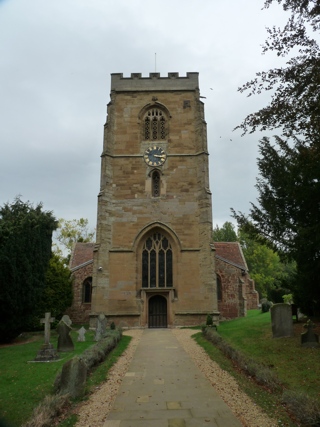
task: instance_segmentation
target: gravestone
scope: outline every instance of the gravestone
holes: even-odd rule
[[[106,326],[107,320],[104,314],[102,313],[100,313],[97,319],[97,323],[95,337],[95,341],[97,341],[101,340],[104,336],[106,332]]]
[[[63,315],[62,319],[61,320],[69,326],[73,325],[72,324],[72,322],[69,316],[67,315]]]
[[[45,342],[44,343],[41,347],[34,361],[45,362],[51,361],[59,359],[59,355],[50,342],[50,325],[55,319],[51,317],[51,313],[47,312],[46,314],[45,312],[45,318],[40,320],[40,323],[44,323],[44,334],[45,334],[44,338]]]
[[[314,348],[318,348],[320,347],[319,340],[319,336],[313,332],[313,330],[315,326],[311,320],[309,319],[305,325],[304,326],[307,330],[306,332],[301,334],[301,345],[304,347]]]
[[[284,303],[278,303],[280,304],[275,304],[270,308],[271,313],[271,317],[272,327],[273,338],[290,337],[294,337],[293,326],[292,314],[291,305]]]
[[[71,326],[72,323],[69,317],[70,316],[63,316],[63,317],[60,321],[57,327],[57,333],[59,334],[58,341],[58,351],[63,352],[67,352],[72,351],[74,350],[74,346],[70,333],[72,329]]]
[[[84,396],[87,374],[87,368],[84,362],[78,357],[74,357],[63,365],[60,379],[59,384],[59,392],[62,394],[69,394],[72,398],[76,398]]]
[[[82,342],[86,341],[85,336],[86,330],[83,326],[77,331],[78,335],[78,342]]]

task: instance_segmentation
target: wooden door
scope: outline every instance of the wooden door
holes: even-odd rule
[[[149,323],[149,328],[167,328],[167,301],[165,297],[158,295],[154,296],[149,299],[149,318],[148,325]]]

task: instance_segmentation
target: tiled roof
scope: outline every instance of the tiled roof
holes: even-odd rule
[[[227,262],[243,270],[247,271],[248,269],[241,247],[238,242],[215,242],[214,245],[216,251],[215,256],[223,261]]]
[[[77,242],[74,247],[71,256],[70,260],[69,267],[72,270],[84,264],[91,263],[89,262],[93,260],[93,251],[95,244],[93,243],[87,243]]]

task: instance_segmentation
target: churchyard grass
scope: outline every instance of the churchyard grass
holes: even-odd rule
[[[320,366],[319,361],[320,353],[320,349],[301,347],[301,334],[307,330],[304,328],[305,320],[301,320],[299,323],[294,322],[294,337],[288,338],[272,338],[271,322],[270,313],[262,313],[258,310],[250,310],[247,317],[221,323],[218,329],[219,335],[227,341],[234,347],[251,357],[256,361],[272,369],[285,387],[293,390],[302,391],[315,398],[320,399],[319,391],[320,389]],[[319,322],[317,327],[314,331],[319,334],[320,330]]]
[[[20,426],[30,418],[33,410],[42,400],[47,395],[53,393],[53,384],[57,374],[62,367],[64,363],[76,355],[78,355],[91,346],[95,344],[94,337],[94,331],[88,331],[86,335],[86,342],[77,342],[78,334],[73,330],[71,334],[75,348],[73,352],[60,353],[61,360],[53,362],[36,363],[32,363],[44,341],[44,337],[43,333],[29,335],[32,342],[16,345],[0,347],[0,357],[1,361],[0,374],[0,417],[4,417],[7,422],[13,427]],[[103,364],[97,370],[88,381],[92,383],[100,381],[99,375],[104,376],[106,368],[102,368]],[[57,348],[57,334],[52,330],[50,342]],[[114,361],[108,361],[109,368]]]
[[[287,413],[281,404],[279,404],[279,398],[275,394],[271,393],[257,385],[252,379],[241,373],[234,365],[230,359],[226,358],[218,348],[208,341],[205,338],[201,332],[193,336],[197,343],[202,346],[208,355],[225,371],[234,377],[242,390],[258,405],[268,414],[277,420],[278,426],[295,427],[298,425],[291,420]]]
[[[320,366],[319,361],[320,349],[305,348],[301,346],[301,333],[305,332],[303,319],[298,323],[294,322],[294,337],[288,338],[272,338],[271,322],[270,313],[262,313],[258,310],[250,310],[247,317],[221,322],[218,328],[218,333],[226,343],[241,353],[268,368],[274,373],[283,386],[283,390],[268,392],[264,391],[262,387],[257,387],[253,381],[240,373],[228,359],[214,346],[206,341],[202,334],[198,334],[196,338],[199,344],[205,347],[206,351],[211,351],[215,360],[225,369],[237,377],[245,391],[262,407],[269,413],[273,414],[277,407],[277,418],[279,414],[279,425],[293,425],[287,417],[285,421],[285,414],[281,407],[282,391],[287,390],[298,393],[304,393],[316,400],[320,404]],[[319,321],[315,332],[319,334]]]

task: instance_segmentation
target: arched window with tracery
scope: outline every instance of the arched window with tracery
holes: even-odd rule
[[[92,291],[92,279],[93,278],[89,277],[85,279],[82,286],[82,302],[85,303],[91,303]]]
[[[144,127],[143,131],[145,140],[150,140],[154,141],[159,140],[166,140],[168,132],[168,121],[166,116],[164,112],[159,108],[154,108],[149,109],[146,113],[143,121]]]
[[[217,299],[218,301],[222,301],[222,283],[221,278],[218,274],[217,277]]]
[[[160,175],[159,171],[155,170],[156,171],[153,171],[151,179],[152,179],[152,196],[155,197],[160,197],[160,188],[161,184]]]
[[[148,237],[145,241],[142,252],[142,288],[169,288],[173,286],[173,258],[172,247],[168,239],[160,233],[155,233]]]

